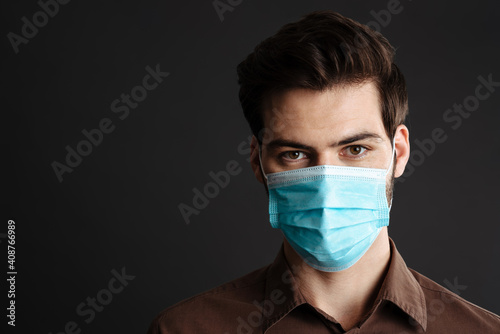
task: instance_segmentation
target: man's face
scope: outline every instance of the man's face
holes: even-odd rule
[[[262,166],[266,174],[320,165],[331,165],[388,169],[392,158],[392,145],[383,125],[379,97],[376,87],[371,81],[362,84],[339,87],[323,92],[304,89],[293,89],[274,96],[269,100],[264,112],[264,125],[266,129],[263,137],[262,150]],[[394,173],[397,177],[402,174],[409,154],[408,133],[407,128],[402,124],[396,132],[397,163]],[[257,179],[263,182],[258,160],[258,145],[254,137],[251,162]],[[387,177],[388,201],[391,195],[393,172],[392,168]]]

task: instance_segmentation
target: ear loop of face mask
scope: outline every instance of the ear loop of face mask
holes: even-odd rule
[[[395,154],[395,137],[393,140],[392,146],[392,150],[391,155],[390,164],[386,172],[386,177],[387,175],[390,171],[392,168],[393,163]]]
[[[391,158],[389,167],[386,172],[385,176],[387,179],[387,174],[391,171],[395,156],[395,138],[393,138],[392,149]],[[389,207],[389,213],[391,209],[392,207],[393,197],[392,193],[394,192],[391,192],[391,197]]]
[[[259,142],[259,153],[258,151],[259,156],[259,160],[261,171],[263,175],[267,182],[268,179],[264,171],[262,163],[262,154],[261,145]]]

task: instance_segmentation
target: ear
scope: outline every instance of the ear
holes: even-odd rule
[[[397,178],[401,176],[404,173],[406,165],[409,159],[410,153],[409,132],[408,128],[404,125],[399,125],[396,130],[395,137],[394,136],[395,143],[396,157],[396,161],[394,177]]]
[[[259,151],[259,144],[255,136],[252,136],[252,138],[250,146],[251,151],[250,154],[250,162],[251,166],[256,178],[260,183],[264,183],[263,176],[260,166]]]

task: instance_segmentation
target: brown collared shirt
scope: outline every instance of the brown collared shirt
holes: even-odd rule
[[[371,311],[359,324],[347,331],[331,316],[307,303],[298,288],[292,272],[285,259],[282,247],[274,262],[245,276],[183,301],[163,311],[154,319],[147,334],[186,333],[247,334],[254,333],[318,333],[393,333],[398,334],[421,333],[452,333],[481,334],[500,333],[500,317],[467,301],[424,276],[408,268],[391,239],[391,258],[388,270],[377,298]],[[452,282],[455,286],[459,292],[458,282]]]

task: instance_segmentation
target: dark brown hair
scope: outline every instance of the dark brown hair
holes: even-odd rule
[[[329,10],[323,10],[310,13],[297,22],[286,24],[274,35],[261,42],[237,67],[238,81],[240,85],[239,98],[246,119],[253,133],[261,143],[262,138],[263,122],[262,111],[265,102],[272,94],[296,88],[304,88],[321,91],[327,90],[335,85],[355,84],[371,80],[376,84],[381,102],[382,118],[388,137],[392,140],[397,126],[403,123],[408,112],[407,92],[404,77],[393,61],[395,50],[381,34],[360,23]]]

